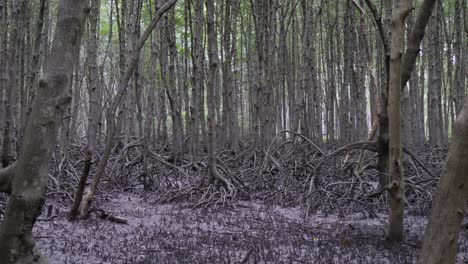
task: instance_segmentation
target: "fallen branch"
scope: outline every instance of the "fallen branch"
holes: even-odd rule
[[[128,224],[128,220],[124,218],[118,216],[112,215],[113,214],[107,212],[102,209],[92,209],[88,212],[91,213],[95,212],[97,216],[102,219],[111,221],[112,222],[120,224]]]

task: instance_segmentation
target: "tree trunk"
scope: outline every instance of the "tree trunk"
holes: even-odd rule
[[[389,236],[391,240],[399,241],[403,239],[403,220],[405,200],[404,183],[402,160],[401,129],[401,81],[402,59],[404,49],[405,21],[412,9],[412,0],[394,0],[391,22],[391,35],[390,58],[388,110],[389,122],[389,178],[390,182],[389,186],[390,200],[389,231]]]
[[[343,50],[349,51],[343,53],[343,81],[341,85],[340,96],[340,140],[343,142],[350,142],[352,139],[351,135],[352,131],[352,124],[350,120],[351,111],[350,104],[350,99],[349,92],[351,84],[351,73],[352,67],[351,60],[350,37],[352,25],[351,24],[350,17],[352,12],[351,9],[351,4],[348,0],[346,3],[346,14],[344,18],[343,35],[344,39],[342,45],[343,43]]]
[[[430,32],[429,39],[429,48],[428,52],[429,58],[429,72],[428,95],[427,99],[428,111],[429,141],[430,145],[434,147],[443,147],[443,137],[442,106],[442,99],[441,95],[442,87],[442,78],[441,65],[442,63],[440,53],[442,52],[439,35],[440,31],[439,23],[437,14],[434,14],[431,20],[429,27]]]
[[[14,127],[14,114],[16,89],[19,93],[21,87],[17,84],[16,79],[19,74],[19,60],[20,52],[18,42],[23,38],[19,36],[20,33],[22,12],[24,12],[23,5],[23,0],[13,0],[11,8],[11,18],[12,22],[9,34],[9,40],[7,56],[8,58],[8,65],[6,75],[6,91],[4,105],[4,114],[5,118],[4,120],[3,135],[2,154],[1,161],[3,167],[6,167],[14,161],[14,151],[12,143],[12,136],[11,132]]]
[[[203,89],[204,83],[203,72],[204,58],[202,38],[203,28],[203,0],[195,0],[195,8],[194,25],[192,35],[193,37],[192,41],[193,49],[193,73],[192,96],[192,102],[190,111],[191,115],[192,125],[192,134],[190,138],[191,146],[191,151],[192,155],[197,153],[196,149],[199,143],[200,124],[201,126],[200,113],[201,109],[199,109],[200,103],[200,94]]]
[[[224,87],[223,96],[223,125],[226,130],[227,128],[227,146],[234,149],[238,149],[239,139],[238,131],[239,129],[237,121],[238,115],[235,84],[234,76],[232,68],[235,57],[236,35],[237,30],[236,29],[237,13],[237,0],[227,0],[225,4],[225,8],[223,44],[223,49],[225,54],[225,60],[222,66],[223,78],[223,89]]]
[[[464,106],[458,116],[454,128],[453,135],[443,172],[438,187],[437,194],[434,200],[429,222],[425,232],[422,250],[418,263],[425,264],[443,264],[455,263],[457,250],[458,238],[464,215],[464,211],[468,195],[468,164],[466,161],[466,156],[468,152],[468,101],[466,98]]]
[[[208,162],[209,170],[209,182],[213,183],[219,173],[216,166],[216,138],[215,131],[216,133],[215,118],[215,104],[214,87],[216,78],[216,74],[218,65],[218,56],[215,52],[215,48],[217,44],[215,31],[214,26],[214,5],[213,1],[206,0],[207,22],[208,49],[209,55],[209,61],[208,84],[207,88],[208,100],[208,146],[209,158]]]
[[[465,3],[464,1],[457,0],[455,3],[455,14],[454,21],[455,31],[454,54],[456,63],[454,76],[455,88],[454,86],[455,94],[454,98],[455,104],[455,112],[458,113],[460,112],[464,101],[465,93],[466,65],[464,57],[466,57],[466,45],[462,44],[467,42],[463,42],[463,33],[462,12],[465,12],[463,6],[460,2]]]
[[[12,191],[8,204],[6,215],[0,227],[0,258],[5,264],[16,263],[26,263],[30,261],[35,261],[39,263],[47,263],[46,259],[37,251],[32,233],[32,229],[37,218],[40,214],[45,197],[47,186],[49,161],[56,141],[58,130],[62,116],[71,98],[67,89],[71,80],[75,57],[74,52],[81,42],[82,29],[86,14],[86,1],[60,0],[56,32],[48,62],[38,88],[30,118],[27,123],[23,146],[15,167],[15,176],[12,181]]]
[[[157,12],[137,42],[128,62],[124,75],[121,78],[117,90],[116,95],[113,99],[107,112],[108,132],[103,153],[89,191],[84,196],[79,209],[81,216],[86,215],[91,205],[92,200],[97,188],[97,187],[104,172],[111,152],[117,127],[119,127],[120,121],[122,120],[121,111],[117,111],[127,88],[127,85],[137,66],[141,49],[162,16],[178,1],[176,0],[169,0],[161,6],[160,5]],[[119,119],[119,123],[115,122]]]
[[[4,128],[4,120],[3,101],[5,90],[6,83],[5,82],[6,63],[5,62],[6,49],[7,29],[7,23],[5,23],[7,14],[7,8],[5,0],[0,0],[0,128]],[[4,137],[3,133],[0,137],[0,149],[3,150],[3,137]]]
[[[168,67],[169,73],[168,78],[162,74],[163,79],[167,79],[166,93],[168,98],[170,107],[171,107],[172,125],[173,148],[176,154],[176,156],[182,153],[183,149],[183,123],[181,113],[180,98],[180,94],[177,88],[176,82],[176,78],[177,74],[176,72],[177,62],[176,32],[175,23],[175,14],[172,10],[167,16],[168,20],[166,20],[166,39],[168,46],[167,46],[169,54],[168,61]],[[181,81],[179,78],[179,84]]]
[[[97,145],[96,139],[97,141],[98,124],[100,112],[100,103],[99,98],[100,88],[98,83],[99,71],[97,62],[98,42],[98,26],[100,6],[100,0],[91,0],[91,9],[89,17],[90,39],[87,50],[88,52],[86,61],[87,75],[87,86],[89,102],[88,121],[88,128],[86,132],[86,135],[88,143],[87,149],[85,154],[83,170],[77,189],[74,196],[74,201],[69,214],[69,218],[73,219],[77,217],[80,202],[81,202],[84,191],[85,184],[88,178],[93,158],[94,158]]]

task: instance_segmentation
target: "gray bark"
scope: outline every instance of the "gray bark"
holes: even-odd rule
[[[450,144],[449,151],[438,187],[437,194],[433,202],[432,210],[429,219],[428,225],[425,232],[422,250],[418,263],[425,264],[444,264],[455,263],[457,250],[458,238],[464,215],[464,211],[468,197],[468,164],[465,160],[468,152],[468,100],[465,99],[465,104],[456,121],[452,140]]]
[[[67,89],[71,80],[75,57],[73,52],[80,44],[82,30],[87,11],[86,6],[86,1],[61,0],[59,6],[59,11],[55,36],[48,62],[38,88],[37,93],[30,118],[27,122],[23,146],[14,170],[15,176],[12,181],[12,189],[5,217],[0,227],[0,258],[5,264],[16,263],[24,263],[34,260],[39,263],[47,263],[35,246],[32,229],[43,205],[47,186],[49,161],[56,141],[61,118],[71,97]]]

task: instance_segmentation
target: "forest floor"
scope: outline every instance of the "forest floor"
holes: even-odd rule
[[[49,199],[45,207],[53,211],[49,217],[40,218],[35,227],[34,233],[40,248],[50,259],[52,263],[81,263],[85,264],[106,263],[277,263],[415,263],[420,247],[426,223],[426,217],[408,215],[405,219],[405,241],[400,244],[394,244],[385,238],[387,215],[379,213],[373,219],[359,213],[342,216],[318,212],[308,216],[298,207],[286,208],[280,206],[266,205],[261,202],[239,202],[234,209],[192,209],[182,204],[157,204],[147,194],[127,193],[111,193],[100,197],[96,207],[128,220],[128,224],[118,224],[93,216],[83,221],[69,222],[66,218],[66,207],[58,200]],[[464,229],[460,235],[457,263],[468,263],[468,230]]]

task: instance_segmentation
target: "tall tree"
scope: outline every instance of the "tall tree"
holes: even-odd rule
[[[0,179],[10,172],[13,176],[9,185],[10,197],[5,217],[0,226],[0,258],[5,264],[16,263],[25,263],[34,261],[38,263],[48,263],[36,247],[32,233],[32,229],[41,211],[47,187],[49,161],[56,141],[60,121],[71,98],[67,88],[71,80],[75,59],[74,52],[81,43],[82,30],[87,11],[87,1],[81,0],[62,0],[59,4],[59,10],[55,35],[48,61],[38,88],[31,114],[26,126],[24,140],[18,160],[14,164],[0,172]]]
[[[433,146],[438,146],[440,147],[444,146],[444,141],[442,109],[442,61],[441,54],[442,50],[440,32],[440,13],[437,8],[430,21],[429,26],[430,33],[429,36],[429,44],[430,46],[428,50],[429,62],[429,69],[428,74],[429,78],[428,89],[427,104],[432,107],[428,107],[428,113],[429,143]]]
[[[204,63],[203,40],[202,36],[203,30],[203,0],[195,0],[194,6],[195,6],[194,10],[195,14],[193,20],[192,42],[193,50],[193,74],[191,112],[192,134],[190,138],[191,142],[192,154],[195,154],[199,143],[200,127],[203,127],[204,117],[200,108],[205,103],[201,99],[203,98],[204,82]],[[204,132],[202,128],[202,134]]]
[[[401,131],[401,82],[402,60],[404,52],[405,20],[413,8],[411,0],[395,0],[393,6],[391,24],[391,35],[390,58],[388,110],[389,120],[389,172],[390,182],[389,186],[390,198],[389,233],[389,237],[393,240],[402,240],[403,236],[403,219],[405,200],[402,158]]]
[[[462,14],[465,14],[465,9],[462,5],[463,1],[457,0],[455,1],[454,20],[454,31],[455,35],[454,46],[455,70],[454,77],[454,89],[455,113],[459,113],[461,110],[466,92],[466,58],[466,54],[467,50],[466,45],[463,45],[463,36],[466,35],[466,31],[463,30]]]
[[[222,66],[223,78],[223,126],[227,131],[228,133],[227,146],[237,149],[239,142],[239,131],[237,119],[238,119],[237,100],[233,70],[233,63],[236,54],[237,28],[237,0],[227,0],[225,4],[224,20],[223,50],[225,55],[225,59]]]
[[[121,111],[117,111],[126,91],[128,82],[129,82],[139,61],[139,56],[144,44],[145,43],[163,15],[172,7],[176,4],[177,0],[169,0],[157,8],[156,14],[146,28],[141,36],[136,43],[132,53],[128,60],[128,62],[123,76],[121,76],[115,97],[113,98],[107,111],[107,129],[108,131],[103,153],[99,163],[89,191],[84,195],[79,207],[80,215],[86,215],[89,209],[98,185],[105,170],[114,143],[114,139],[117,128],[120,124],[115,120],[117,119],[121,120]]]
[[[7,37],[7,24],[5,23],[7,14],[6,0],[0,0],[0,99],[1,97],[0,104],[0,129],[4,127],[3,103],[4,94],[5,90],[5,74],[6,68],[5,69],[6,62],[5,64],[6,45],[5,45]],[[3,153],[3,132],[0,140],[1,144],[0,145],[1,152]]]
[[[13,0],[11,8],[11,18],[12,22],[10,26],[9,38],[8,42],[7,61],[9,66],[5,75],[6,91],[4,105],[4,122],[3,133],[2,156],[1,160],[3,167],[6,167],[14,161],[14,150],[12,144],[12,136],[11,132],[14,127],[14,119],[15,99],[16,92],[20,90],[21,86],[17,85],[17,76],[20,71],[19,56],[20,56],[19,43],[21,40],[20,33],[22,17],[24,10],[23,0]]]
[[[464,211],[468,197],[468,164],[465,160],[468,149],[468,99],[465,99],[465,103],[463,109],[458,115],[444,168],[437,190],[437,194],[434,200],[428,225],[425,232],[422,250],[418,263],[424,264],[447,263],[455,263],[459,233],[464,216]]]
[[[99,83],[99,72],[97,59],[98,47],[98,23],[100,15],[100,0],[92,0],[90,6],[89,25],[90,33],[86,59],[87,77],[87,88],[89,101],[88,120],[88,125],[86,133],[87,141],[87,148],[84,159],[83,171],[74,197],[74,201],[69,214],[69,218],[73,219],[77,216],[79,207],[84,191],[85,185],[91,169],[92,161],[96,154],[98,126],[99,118],[101,113],[100,96],[101,91]]]

